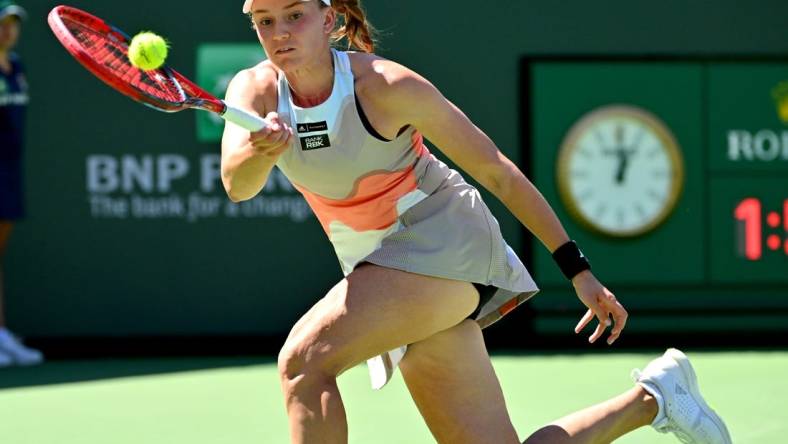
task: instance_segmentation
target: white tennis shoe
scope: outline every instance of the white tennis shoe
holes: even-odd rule
[[[14,365],[27,366],[40,364],[43,360],[43,355],[40,351],[27,347],[9,331],[4,328],[0,328],[0,367],[3,367],[3,355],[11,362],[6,365]]]
[[[723,421],[707,404],[700,393],[695,372],[686,355],[679,350],[671,348],[666,351],[664,355],[650,362],[642,372],[636,369],[632,373],[634,380],[655,398],[659,406],[659,412],[651,425],[661,433],[673,432],[681,442],[689,444],[732,444],[730,435]]]

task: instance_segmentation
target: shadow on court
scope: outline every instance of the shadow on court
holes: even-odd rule
[[[183,357],[181,358],[129,358],[107,359],[61,360],[50,361],[36,367],[15,367],[0,369],[0,390],[36,386],[94,381],[121,378],[194,371],[268,364],[274,364],[276,359],[269,357]]]

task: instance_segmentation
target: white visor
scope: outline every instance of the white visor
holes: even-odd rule
[[[252,6],[253,0],[245,0],[242,11],[245,15],[251,12],[251,8]],[[331,0],[321,0],[322,2],[328,6],[331,6]]]

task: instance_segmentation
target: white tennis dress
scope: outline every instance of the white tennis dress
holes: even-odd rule
[[[420,133],[414,127],[407,127],[393,140],[385,140],[369,124],[355,96],[354,79],[348,53],[332,50],[335,74],[332,93],[326,101],[314,107],[304,108],[294,105],[286,77],[280,72],[278,88],[278,114],[297,134],[294,143],[279,159],[277,165],[306,199],[330,239],[345,275],[364,262],[420,274],[465,281],[496,287],[494,295],[481,306],[476,320],[482,328],[491,324],[536,293],[538,288],[518,257],[502,238],[499,226],[475,188],[465,182],[461,175],[448,167],[429,152]],[[406,349],[407,343],[400,348],[368,361],[373,387],[380,388],[388,381]]]

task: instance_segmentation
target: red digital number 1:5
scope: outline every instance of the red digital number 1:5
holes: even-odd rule
[[[739,254],[748,260],[754,261],[761,260],[763,253],[764,238],[763,211],[762,204],[759,199],[750,197],[741,200],[734,210],[734,217],[737,222],[737,243]],[[788,256],[788,198],[783,203],[782,225],[786,234],[782,236],[775,234],[769,235],[766,243],[770,250],[779,251],[781,247]],[[769,229],[779,229],[781,216],[776,212],[771,212],[766,219]]]

